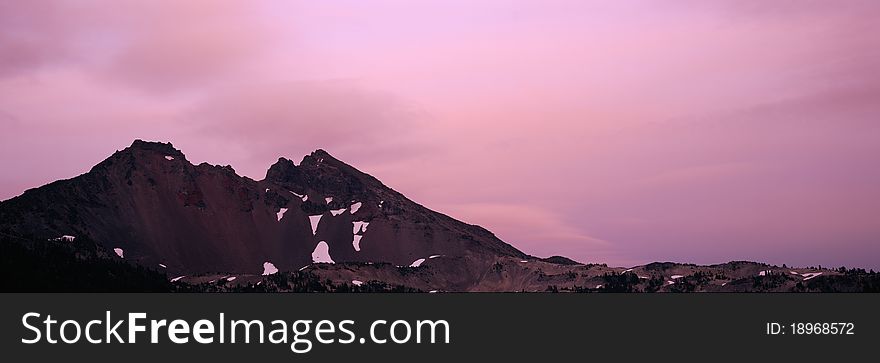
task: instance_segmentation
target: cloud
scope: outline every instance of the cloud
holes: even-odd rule
[[[128,15],[136,14],[125,27],[124,34],[120,34],[116,27],[109,36],[119,36],[115,41],[119,48],[102,72],[112,79],[160,92],[204,86],[238,75],[250,60],[259,58],[265,48],[272,45],[268,31],[258,19],[259,7],[250,2],[240,1],[173,1],[163,2],[147,1],[137,4],[135,12],[129,10]]]
[[[496,203],[475,202],[456,204],[440,204],[435,207],[468,223],[480,225],[496,233],[499,238],[529,253],[544,257],[563,254],[571,256],[574,250],[577,257],[586,257],[598,262],[597,255],[605,255],[613,243],[589,235],[583,232],[583,226],[573,226],[563,222],[564,218],[559,215],[563,211],[555,212],[530,204]]]
[[[46,2],[34,1],[0,1],[0,78],[11,76],[56,63],[70,60],[76,56],[70,48],[68,40],[71,18],[65,17],[65,7]]]
[[[730,163],[725,163],[693,166],[664,171],[658,174],[645,177],[634,181],[631,186],[643,188],[648,188],[670,186],[674,186],[679,187],[689,185],[698,185],[710,181],[714,181],[740,174],[754,172],[756,169],[755,164],[743,162],[734,162]]]
[[[98,77],[151,91],[164,92],[190,89],[226,79],[241,72],[249,60],[259,58],[262,50],[275,45],[258,17],[262,9],[253,2],[196,0],[192,1],[94,1],[86,2],[64,1],[0,1],[0,76],[36,70],[51,66],[72,66]]]
[[[272,162],[280,156],[295,158],[319,148],[325,149],[341,159],[357,165],[373,163],[398,162],[431,150],[433,141],[424,132],[431,119],[418,106],[388,93],[366,90],[355,81],[337,80],[318,82],[292,82],[236,85],[200,102],[188,111],[187,116],[193,133],[226,144],[241,145],[251,156],[242,165],[260,165],[261,170],[247,170],[246,173],[265,172],[265,163]]]
[[[681,260],[699,260],[714,252],[761,253],[768,238],[783,252],[787,247],[808,245],[813,256],[847,255],[855,262],[864,243],[838,249],[821,241],[877,239],[876,223],[865,221],[877,199],[877,123],[880,74],[879,1],[771,1],[657,3],[653,2],[513,1],[336,2],[276,1],[0,1],[0,127],[0,161],[4,167],[0,197],[9,197],[40,183],[74,175],[137,138],[172,141],[193,160],[233,165],[240,173],[259,179],[279,155],[295,158],[321,147],[418,201],[468,221],[483,224],[511,242],[537,254],[565,254],[596,262],[603,248],[591,235],[609,241],[606,257],[622,260],[636,256],[682,256]]]

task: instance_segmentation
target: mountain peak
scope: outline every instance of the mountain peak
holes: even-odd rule
[[[120,165],[124,166],[128,169],[132,169],[134,166],[150,160],[159,160],[164,159],[169,160],[186,160],[186,156],[169,142],[165,143],[161,142],[147,141],[135,139],[130,146],[122,150],[118,150],[111,156],[94,166],[91,171],[107,170],[115,165]]]
[[[326,151],[322,149],[318,149],[307,155],[304,157],[300,165],[312,165],[328,161],[337,163],[341,162]]]
[[[164,143],[160,142],[146,141],[139,139],[135,139],[131,145],[128,149],[150,151],[160,152],[165,153],[172,156],[177,155],[182,155],[182,151],[175,149],[171,142]]]
[[[300,174],[300,172],[297,167],[293,161],[284,157],[279,157],[277,162],[272,165],[267,171],[266,180],[284,180],[292,178]]]
[[[311,153],[311,156],[316,157],[332,157],[328,152],[322,149],[317,149]]]

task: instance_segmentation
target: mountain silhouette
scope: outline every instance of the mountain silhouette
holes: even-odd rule
[[[4,265],[23,289],[37,289],[41,281],[55,281],[45,289],[75,290],[85,282],[73,275],[89,279],[86,290],[117,290],[128,282],[139,281],[128,290],[161,290],[182,284],[189,291],[224,291],[257,288],[262,291],[488,291],[819,291],[828,290],[858,291],[878,288],[877,275],[863,270],[790,269],[749,262],[704,266],[680,264],[652,264],[626,269],[597,264],[587,265],[559,256],[542,259],[525,254],[479,226],[467,224],[413,202],[376,179],[339,160],[322,149],[305,156],[299,164],[282,157],[269,168],[264,179],[256,180],[238,175],[232,167],[190,163],[172,144],[137,140],[127,149],[118,151],[83,175],[28,190],[19,196],[0,203],[0,232],[6,257]]]

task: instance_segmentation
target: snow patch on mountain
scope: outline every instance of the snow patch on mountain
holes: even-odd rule
[[[277,221],[279,221],[280,222],[283,216],[288,210],[288,208],[280,208],[279,212],[276,213]]]
[[[362,202],[357,202],[355,203],[354,203],[350,206],[351,212],[349,213],[353,214],[357,212],[360,208],[362,206]]]
[[[263,268],[264,270],[262,274],[264,276],[271,275],[276,273],[279,271],[275,266],[273,263],[267,261],[263,263]]]
[[[369,224],[369,222],[359,221],[354,221],[353,223],[352,221],[353,227],[353,234],[358,234],[362,232],[364,232],[365,233],[367,228]]]
[[[332,259],[329,253],[329,245],[324,241],[320,241],[317,245],[312,253],[312,259],[314,263],[336,263]]]
[[[822,275],[822,272],[816,272],[814,273],[803,273],[802,276],[804,277],[804,281],[812,279],[818,276]]]
[[[313,216],[309,216],[310,221],[313,232],[313,235],[316,235],[316,232],[319,224],[322,217],[322,215],[311,215]]]
[[[352,244],[355,251],[360,251],[360,244],[361,238],[364,236],[360,235],[354,235],[353,238]]]

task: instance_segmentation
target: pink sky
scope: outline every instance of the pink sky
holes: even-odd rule
[[[551,1],[0,1],[0,199],[8,199],[31,187],[78,175],[136,138],[171,141],[194,161],[233,165],[239,173],[259,180],[279,155],[296,159],[320,147],[428,207],[487,228],[525,252],[541,256],[561,254],[583,261],[625,266],[655,261],[713,263],[744,259],[781,264],[880,267],[880,35],[880,1]]]

